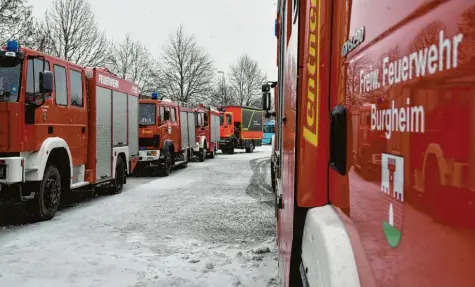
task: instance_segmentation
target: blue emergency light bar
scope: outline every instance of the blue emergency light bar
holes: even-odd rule
[[[157,100],[158,98],[158,93],[157,92],[153,92],[152,95],[152,99]]]
[[[14,40],[9,40],[8,42],[7,40],[6,50],[11,52],[15,52],[19,51],[19,45],[18,41]]]

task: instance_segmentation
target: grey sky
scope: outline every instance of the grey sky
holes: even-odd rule
[[[211,55],[216,64],[217,70],[229,71],[229,65],[235,62],[240,54],[247,52],[252,58],[258,61],[262,69],[268,76],[270,80],[277,80],[276,55],[276,39],[274,35],[274,21],[276,13],[276,0],[183,0],[168,1],[158,0],[136,0],[132,1],[114,0],[89,0],[98,23],[110,39],[121,40],[128,31],[134,39],[139,40],[149,47],[154,56],[159,56],[163,44],[168,40],[169,33],[174,32],[182,22],[187,34],[194,33],[197,40]],[[52,0],[28,0],[34,7],[34,15],[39,18],[43,18],[44,11],[51,6]]]

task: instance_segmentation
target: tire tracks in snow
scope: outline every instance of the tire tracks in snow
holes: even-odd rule
[[[274,196],[270,182],[270,158],[259,158],[250,160],[250,165],[253,172],[249,185],[246,189],[246,193],[253,198],[254,198],[260,203],[272,206],[274,205]]]

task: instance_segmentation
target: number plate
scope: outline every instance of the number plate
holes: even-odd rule
[[[6,179],[7,166],[3,164],[0,164],[0,179]]]

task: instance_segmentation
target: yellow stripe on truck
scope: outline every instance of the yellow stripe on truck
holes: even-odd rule
[[[306,121],[304,121],[303,132],[303,136],[305,140],[316,147],[318,146],[318,135],[319,113],[320,96],[318,68],[320,67],[319,61],[320,57],[319,33],[321,16],[320,13],[320,7],[317,7],[317,0],[311,0],[309,23],[308,54],[307,73],[307,96],[304,100],[304,112],[306,116]]]

